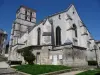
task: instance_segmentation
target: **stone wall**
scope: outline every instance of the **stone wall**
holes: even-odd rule
[[[50,64],[53,64],[53,58],[56,54],[57,56],[57,65],[63,65],[63,60],[62,59],[64,58],[59,59],[59,56],[63,56],[63,52],[60,48],[60,50],[56,50],[50,51],[49,57],[50,61]]]
[[[86,49],[81,47],[69,45],[65,46],[63,46],[55,47],[52,51],[51,49],[50,51],[48,46],[42,46],[41,49],[33,49],[33,52],[36,57],[36,62],[38,60],[39,61],[38,64],[43,64],[48,65],[52,64],[53,65],[63,65],[75,67],[83,66],[87,66],[89,64],[87,62]],[[54,58],[55,54],[57,56],[57,60],[56,64],[52,63],[54,62]],[[37,55],[38,51],[40,54],[38,58],[37,60]]]
[[[63,65],[74,66],[72,67],[78,66],[76,67],[81,66],[87,66],[87,61],[86,54],[86,50],[84,49],[78,48],[73,46],[73,47],[68,48],[64,48],[63,51]]]

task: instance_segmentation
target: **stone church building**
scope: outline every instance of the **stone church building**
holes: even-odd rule
[[[37,25],[36,20],[36,10],[29,8],[25,6],[20,6],[16,13],[16,18],[12,26],[10,40],[9,55],[8,60],[13,61],[22,61],[22,63],[26,63],[25,62],[23,58],[20,54],[21,53],[17,53],[17,50],[21,50],[27,48],[32,50],[32,52],[36,57],[35,63],[40,64],[46,64],[59,65],[78,66],[86,66],[88,65],[87,61],[92,60],[96,61],[94,45],[95,47],[96,45],[96,52],[98,55],[98,64],[99,62],[99,47],[96,43],[94,39],[88,29],[87,29],[85,25],[78,14],[74,5],[72,3],[68,8],[63,11],[53,14],[48,16],[39,23]]]

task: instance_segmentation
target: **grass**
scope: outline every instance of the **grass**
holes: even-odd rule
[[[36,75],[46,73],[57,71],[66,69],[70,69],[70,67],[58,65],[20,65],[22,66],[18,66],[12,67],[18,70],[19,71],[21,71],[29,74]]]
[[[90,70],[77,74],[78,75],[100,75],[100,69],[95,69],[97,70]]]

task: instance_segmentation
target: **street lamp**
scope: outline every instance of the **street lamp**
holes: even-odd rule
[[[98,62],[98,58],[96,50],[97,50],[97,46],[95,44],[94,47],[96,59],[97,65],[96,63],[97,67],[98,69],[99,67]]]

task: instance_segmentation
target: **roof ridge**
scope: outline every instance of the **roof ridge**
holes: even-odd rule
[[[51,17],[62,13],[68,11],[73,4],[70,4],[67,9],[64,10],[56,13],[49,16],[46,17]]]

